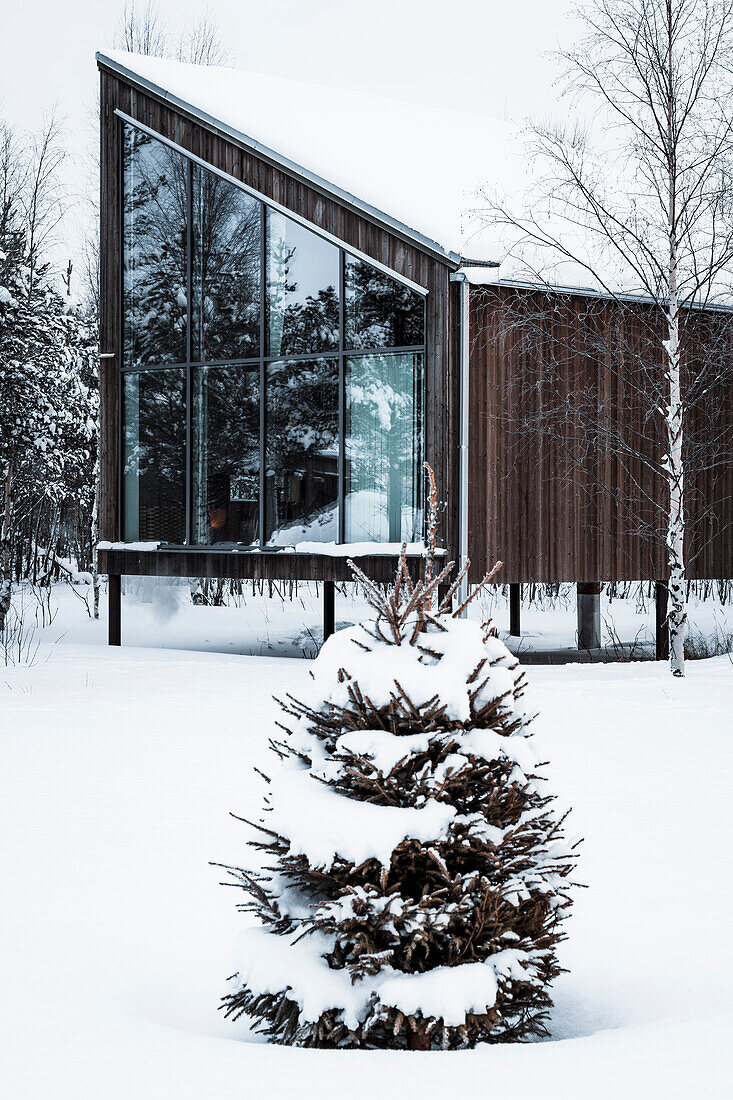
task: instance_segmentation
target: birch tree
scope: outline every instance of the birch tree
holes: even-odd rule
[[[727,273],[733,260],[733,79],[733,0],[591,0],[577,11],[585,33],[575,49],[561,55],[566,66],[562,81],[568,119],[588,119],[532,126],[532,144],[539,182],[529,208],[519,212],[491,198],[479,215],[486,222],[515,232],[513,252],[534,276],[550,284],[556,271],[567,264],[583,272],[596,289],[621,303],[621,295],[641,294],[653,305],[647,329],[659,343],[656,373],[645,390],[663,424],[653,470],[663,486],[668,570],[670,667],[675,676],[684,676],[684,646],[686,630],[686,440],[692,396],[707,389],[690,355],[689,322],[694,312],[730,301]]]

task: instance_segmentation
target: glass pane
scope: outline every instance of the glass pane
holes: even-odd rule
[[[422,536],[422,354],[405,353],[363,356],[348,360],[346,368],[346,466],[345,507],[346,541],[419,541]]]
[[[338,541],[338,361],[332,358],[297,362],[280,362],[269,364],[267,370],[266,514],[269,545],[292,545],[302,541]]]
[[[259,479],[260,455],[259,367],[222,367],[196,368],[193,381],[193,481],[194,541],[198,544],[229,542],[251,544],[257,540],[259,524]]]
[[[185,539],[185,372],[181,370],[161,370],[123,375],[123,467],[124,541],[163,541],[182,543]]]
[[[424,344],[424,300],[419,294],[360,260],[347,256],[345,262],[345,313],[346,347],[354,349],[365,348],[414,346]]]
[[[274,211],[268,210],[267,305],[268,356],[302,355],[326,351],[337,347],[339,338],[339,252],[337,248],[290,219]]]
[[[124,358],[127,365],[139,366],[172,362],[183,363],[187,358],[187,266],[186,251],[187,165],[185,159],[162,144],[126,124],[124,131],[123,303],[124,309]]]
[[[193,359],[216,361],[259,357],[260,329],[261,210],[259,202],[232,184],[207,171],[193,167],[193,318]]]

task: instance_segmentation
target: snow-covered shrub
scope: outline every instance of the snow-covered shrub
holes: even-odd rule
[[[266,853],[266,870],[229,869],[249,897],[240,908],[256,913],[260,924],[241,933],[236,945],[236,968],[224,1005],[227,1016],[252,1015],[272,1039],[304,1046],[341,1047],[452,1048],[542,1034],[551,1003],[547,988],[560,970],[555,954],[568,904],[568,876],[576,863],[550,796],[543,788],[529,743],[520,667],[490,627],[482,627],[450,609],[458,581],[436,608],[438,587],[445,584],[451,566],[436,572],[434,538],[419,583],[412,582],[403,556],[393,590],[386,596],[351,564],[375,611],[376,620],[333,634],[315,662],[308,695],[283,705],[290,721],[284,737],[271,742],[281,761],[269,781],[256,847]]]

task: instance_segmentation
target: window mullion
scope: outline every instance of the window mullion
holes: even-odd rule
[[[338,543],[344,543],[346,526],[345,517],[345,483],[346,479],[345,458],[345,428],[346,422],[345,395],[345,252],[340,249],[339,258],[339,430],[338,475]]]
[[[123,368],[125,364],[125,292],[126,258],[125,254],[126,238],[125,209],[125,169],[126,131],[121,119],[117,119],[117,148],[122,152],[118,154],[117,173],[118,195],[117,215],[119,220],[118,233],[119,248],[118,265],[117,330],[115,334],[118,354],[117,391],[118,411],[117,468],[117,495],[116,538],[121,541],[126,538],[124,526],[124,440],[125,424],[124,413]]]
[[[187,307],[187,352],[186,375],[186,415],[185,420],[186,442],[186,540],[189,545],[194,544],[193,515],[193,399],[192,372],[193,344],[193,259],[192,251],[193,245],[193,165],[189,160],[186,183],[186,197],[187,217],[186,221]]]

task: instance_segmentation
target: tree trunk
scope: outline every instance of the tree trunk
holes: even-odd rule
[[[669,574],[669,592],[668,615],[670,666],[673,676],[684,677],[684,647],[687,621],[686,608],[684,542],[684,475],[682,446],[683,442],[683,402],[681,397],[676,243],[671,234],[670,263],[670,303],[667,317],[668,339],[665,343],[669,389],[669,402],[666,419],[668,446],[666,466],[669,485],[669,505],[667,535]]]
[[[93,616],[94,620],[99,620],[99,599],[100,593],[98,563],[98,551],[97,546],[99,538],[98,523],[99,488],[99,458],[97,453],[94,470],[94,494],[91,521],[91,552],[93,599]]]
[[[12,465],[9,465],[6,475],[4,489],[4,505],[0,530],[0,635],[4,632],[7,615],[10,608],[12,589],[11,521],[12,501]]]
[[[667,534],[669,577],[668,619],[670,666],[673,676],[684,677],[686,618],[684,539],[683,403],[680,374],[678,251],[678,174],[677,151],[678,126],[674,66],[674,12],[671,0],[667,0],[667,35],[669,49],[665,64],[665,88],[667,107],[668,235],[669,233],[667,339],[666,343],[669,402],[666,414],[667,442],[668,442],[666,468],[669,485],[669,504]]]

